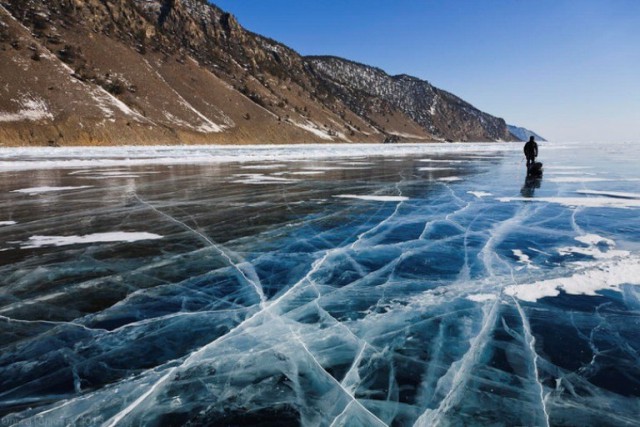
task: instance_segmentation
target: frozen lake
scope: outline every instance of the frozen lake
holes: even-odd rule
[[[640,415],[640,148],[631,144],[546,144],[539,145],[545,168],[542,180],[526,181],[521,144],[473,144],[73,149],[0,149],[0,425],[263,426],[354,426],[513,425],[638,426]]]

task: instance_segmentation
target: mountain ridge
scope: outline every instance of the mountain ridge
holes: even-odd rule
[[[390,139],[412,141],[515,141],[504,120],[485,113],[458,97],[425,81],[405,74],[390,76],[382,69],[335,56],[303,56],[282,43],[244,29],[231,14],[203,0],[27,0],[1,0],[0,7],[0,74],[4,85],[0,99],[0,145],[220,144],[316,142],[381,142]]]
[[[532,136],[539,141],[543,141],[543,142],[547,141],[545,138],[534,132],[526,128],[513,125],[507,125],[509,130],[511,134],[515,136],[522,141],[527,141]]]

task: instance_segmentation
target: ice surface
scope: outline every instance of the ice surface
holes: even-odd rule
[[[502,197],[497,199],[502,202],[525,201],[532,202],[555,203],[571,207],[601,207],[624,208],[640,207],[640,199],[625,199],[617,197],[541,197],[537,198],[515,197]]]
[[[421,167],[417,169],[420,171],[434,171],[447,170],[451,170],[456,168],[446,167]]]
[[[600,195],[604,196],[621,198],[636,199],[640,199],[640,193],[619,192],[609,191],[587,190],[578,190],[575,192],[580,194],[595,195]]]
[[[351,158],[364,155],[372,155],[393,157],[414,155],[460,153],[464,154],[481,151],[502,152],[520,152],[522,148],[509,144],[487,143],[474,145],[468,144],[403,144],[399,145],[337,144],[306,144],[275,147],[271,145],[253,146],[194,146],[174,147],[168,146],[146,147],[84,147],[46,148],[0,148],[0,171],[56,169],[61,168],[112,167],[131,167],[149,165],[171,165],[214,164],[233,162],[257,162],[272,161],[279,163],[284,160],[300,160],[338,158]]]
[[[640,341],[637,336],[640,305],[640,223],[636,194],[638,146],[539,144],[545,171],[596,171],[602,180],[588,183],[525,179],[521,144],[358,145],[319,145],[284,147],[166,147],[95,149],[1,149],[0,226],[0,415],[1,425],[181,426],[185,425],[346,426],[522,425],[636,426],[640,410]],[[421,170],[427,158],[437,166],[450,162],[456,170]],[[13,190],[66,187],[34,197]],[[81,188],[87,177],[102,177]]]
[[[549,182],[562,183],[581,183],[602,182],[608,181],[611,179],[595,177],[575,176],[564,176],[562,177],[556,177],[548,178]]]

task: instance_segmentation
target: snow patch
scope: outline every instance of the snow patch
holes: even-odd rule
[[[321,170],[316,171],[312,170],[307,170],[309,171],[304,171],[288,172],[285,174],[296,175],[321,175],[325,174],[325,171],[319,171]]]
[[[461,163],[470,162],[470,160],[464,160],[444,159],[438,159],[424,158],[426,159],[421,159],[417,160],[420,162],[447,163]]]
[[[238,179],[230,181],[234,183],[249,184],[292,184],[300,181],[298,180],[273,176],[269,176],[261,174],[240,174],[234,176],[240,178]]]
[[[16,113],[10,113],[0,112],[0,122],[12,122],[26,120],[30,121],[51,120],[55,117],[49,110],[47,103],[42,99],[30,96],[28,97],[23,97],[19,102],[21,109]]]
[[[0,226],[5,226],[14,225],[18,223],[15,221],[0,221]]]
[[[319,128],[311,122],[303,123],[292,121],[289,122],[298,127],[314,134],[322,139],[329,140],[333,140],[334,138],[326,132]]]
[[[627,251],[614,249],[615,245],[614,241],[595,234],[587,234],[580,236],[574,238],[576,240],[588,246],[586,247],[564,247],[557,250],[563,256],[574,254],[589,256],[595,259],[609,259],[628,256],[630,253]]]
[[[305,169],[315,171],[325,171],[344,170],[357,170],[362,168],[351,167],[333,166],[313,166],[315,167],[302,168]]]
[[[21,249],[26,249],[39,248],[45,246],[62,246],[78,244],[98,243],[107,242],[133,242],[143,240],[154,240],[164,237],[157,234],[145,232],[108,232],[106,233],[97,233],[80,236],[48,236],[38,235],[30,237],[29,240],[21,245]]]
[[[581,295],[596,296],[598,291],[604,290],[619,291],[622,284],[640,285],[640,257],[613,260],[608,262],[600,262],[569,277],[551,279],[530,284],[512,285],[506,287],[504,293],[524,301],[533,302],[545,297],[554,297],[559,295],[561,291],[571,295]]]
[[[516,268],[516,270],[520,270],[524,268],[531,269],[537,269],[540,267],[535,266],[532,262],[529,256],[525,254],[522,250],[517,249],[513,249],[512,252],[517,258],[519,263],[523,264],[523,266]]]
[[[476,302],[483,302],[492,301],[498,298],[497,297],[497,296],[493,294],[474,294],[466,296],[467,299]]]
[[[438,110],[436,110],[439,98],[440,97],[436,94],[433,98],[433,100],[429,110],[429,114],[432,116],[436,115],[437,111]]]
[[[388,131],[389,134],[400,137],[414,139],[421,140],[425,140],[427,136],[408,133],[391,131]]]
[[[134,118],[140,122],[145,122],[152,123],[151,121],[139,113],[133,110],[123,102],[107,91],[104,88],[100,87],[98,89],[98,93],[102,95],[102,97],[93,97],[98,102],[104,107],[105,111],[108,110],[103,102],[104,102],[105,96],[108,103],[109,102],[123,113],[129,116]]]
[[[172,124],[176,126],[185,128],[194,130],[193,129],[195,128],[191,124],[185,121],[166,111],[163,112],[163,113],[166,119]]]
[[[101,180],[112,179],[116,178],[125,179],[140,178],[140,175],[135,175],[131,174],[129,175],[125,174],[121,174],[119,175],[100,175],[90,176],[92,175],[81,176],[82,179],[92,179]]]
[[[12,192],[21,193],[25,193],[30,195],[34,195],[43,193],[64,191],[80,189],[89,188],[93,186],[73,186],[51,187],[44,186],[42,187],[36,187],[20,189],[11,191]]]
[[[523,250],[515,249],[511,251],[518,259],[518,261],[526,264],[530,264],[532,262],[531,261],[528,255],[524,254],[525,253],[521,251]]]
[[[478,198],[480,198],[487,197],[492,195],[492,193],[481,191],[467,191],[467,193],[473,195]]]
[[[335,195],[332,197],[339,198],[356,199],[372,201],[381,201],[383,202],[392,201],[396,202],[409,200],[409,197],[399,196],[387,196],[365,195],[352,195],[347,194],[343,195]]]
[[[273,163],[275,164],[254,165],[248,165],[240,166],[241,170],[242,169],[266,170],[275,169],[286,167],[286,165],[285,164],[281,164]]]
[[[615,242],[613,240],[605,238],[596,234],[586,234],[574,238],[580,242],[591,245],[597,245],[601,243],[611,247],[615,246]]]

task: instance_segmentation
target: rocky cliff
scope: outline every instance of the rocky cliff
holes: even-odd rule
[[[304,57],[280,43],[243,29],[233,16],[202,0],[0,0],[0,145],[148,144],[205,143],[279,143],[336,141],[353,142],[378,142],[389,140],[467,141],[514,140],[504,121],[482,112],[459,98],[412,76],[389,76],[381,70],[334,57]]]

